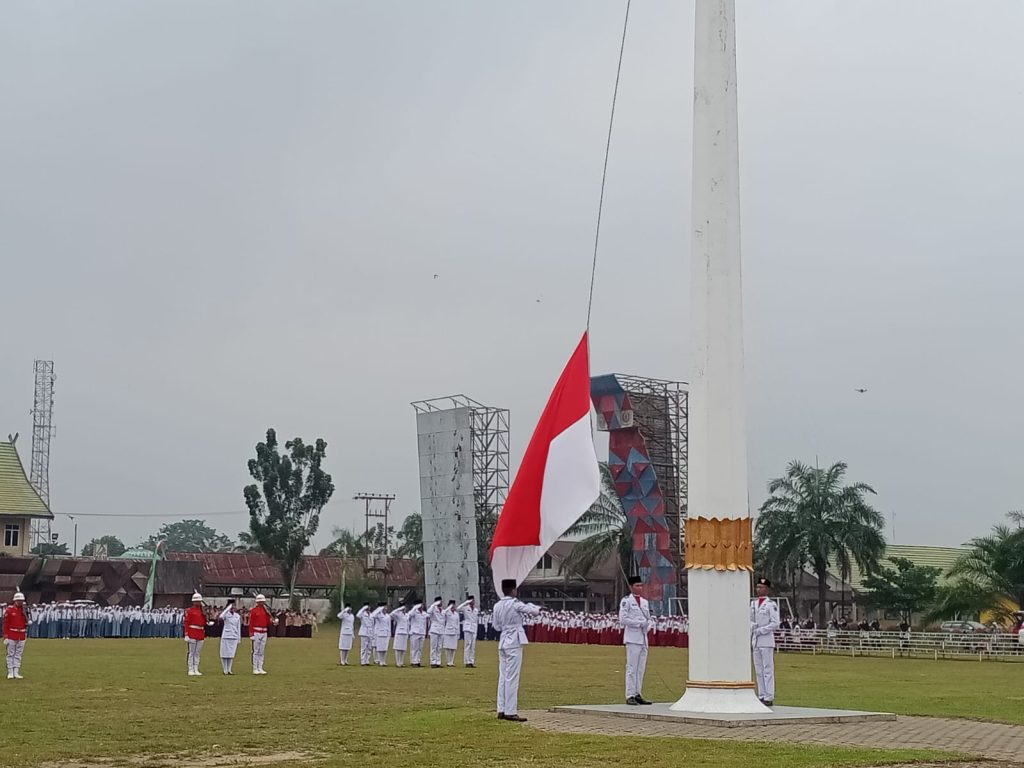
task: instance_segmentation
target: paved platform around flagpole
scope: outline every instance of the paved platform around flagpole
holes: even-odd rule
[[[645,706],[632,706],[624,704],[606,705],[576,705],[551,707],[550,712],[562,714],[576,714],[616,718],[660,721],[728,728],[778,725],[858,723],[896,721],[896,714],[886,713],[814,708],[775,706],[769,712],[756,714],[738,714],[679,712],[670,709],[670,702]]]

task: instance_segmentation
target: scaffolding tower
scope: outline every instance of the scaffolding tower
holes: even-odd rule
[[[681,578],[685,578],[684,547],[684,525],[687,514],[688,482],[688,394],[686,383],[620,374],[614,376],[628,394],[633,406],[634,425],[638,427],[645,440],[655,472],[665,497],[665,514],[672,536],[672,550]]]
[[[46,505],[50,507],[49,478],[50,446],[53,431],[52,418],[54,401],[53,397],[55,378],[53,361],[35,360],[34,365],[34,396],[31,414],[33,418],[32,449],[30,475],[30,482]],[[29,539],[31,548],[51,543],[51,519],[32,518],[30,525]]]

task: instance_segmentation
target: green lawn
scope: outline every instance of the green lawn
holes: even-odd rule
[[[280,753],[295,749],[317,754],[326,766],[377,765],[399,768],[406,766],[641,766],[645,768],[748,765],[781,767],[869,765],[934,758],[936,754],[749,743],[550,734],[494,719],[496,653],[493,642],[480,644],[477,670],[384,669],[337,666],[336,638],[329,628],[314,640],[270,640],[265,678],[250,675],[247,641],[242,645],[233,678],[220,675],[216,641],[210,641],[204,651],[202,679],[185,675],[185,642],[165,640],[39,640],[27,643],[22,682],[1,680],[4,733],[0,766],[30,766],[48,762],[112,760],[120,764],[134,757],[181,754]],[[1024,722],[1018,685],[1008,685],[1024,668],[1009,664],[781,656],[778,665],[778,703],[873,709]],[[622,648],[533,644],[526,649],[520,709],[583,702],[616,702],[622,698]],[[676,699],[685,674],[685,652],[673,649],[652,649],[645,693],[654,700]],[[204,765],[165,759],[167,765]]]

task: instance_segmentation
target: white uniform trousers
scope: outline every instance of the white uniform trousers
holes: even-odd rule
[[[253,671],[263,671],[268,634],[267,632],[256,632],[252,634],[252,667]]]
[[[429,637],[429,656],[431,666],[441,666],[441,653],[443,640],[443,636],[439,634],[431,634]]]
[[[476,642],[477,636],[475,631],[466,631],[464,634],[464,665],[475,665],[475,658]]]
[[[189,674],[193,674],[199,671],[201,651],[205,641],[187,638],[187,646],[188,650],[187,657]]]
[[[372,654],[374,647],[374,637],[359,636],[360,654],[360,663],[365,666],[370,664],[372,660]]]
[[[759,698],[764,701],[774,701],[775,693],[774,654],[776,649],[769,647],[756,647],[752,650]]]
[[[649,648],[646,644],[634,643],[625,644],[626,651],[625,694],[627,699],[642,694],[642,690]]]
[[[21,666],[24,647],[26,640],[15,640],[5,639],[6,647],[6,658],[8,674],[17,674]]]
[[[518,714],[518,693],[522,663],[522,646],[508,649],[499,649],[499,659],[497,699],[497,712],[508,716]]]
[[[424,641],[424,636],[419,634],[410,636],[410,644],[411,648],[410,655],[410,663],[413,665],[417,665],[421,664]]]

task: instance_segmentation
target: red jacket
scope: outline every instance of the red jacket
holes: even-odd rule
[[[193,606],[186,610],[184,617],[184,628],[186,637],[195,640],[204,640],[207,619],[202,609],[196,606]]]
[[[273,619],[264,605],[259,604],[254,607],[250,613],[249,621],[250,627],[250,635],[262,634],[266,634],[273,623]]]
[[[4,615],[4,635],[6,639],[14,641],[23,640],[27,639],[27,631],[28,621],[23,607],[16,604],[12,604],[8,606]]]

